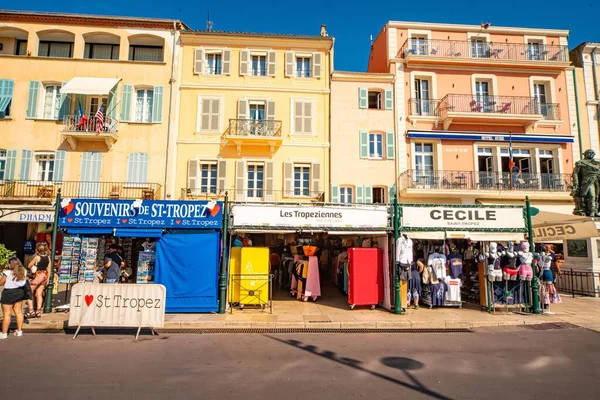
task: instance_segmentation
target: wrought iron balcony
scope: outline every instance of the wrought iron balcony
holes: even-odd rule
[[[463,191],[467,190],[480,191],[516,191],[527,192],[536,191],[559,192],[569,192],[572,188],[572,175],[568,174],[540,173],[541,174],[525,173],[495,172],[467,171],[438,171],[408,170],[400,175],[398,184],[401,191],[415,189],[447,191]]]
[[[96,134],[105,133],[115,133],[117,130],[117,120],[105,115],[103,126],[99,133],[97,130],[98,126],[97,119],[93,116],[82,118],[78,115],[69,115],[63,117],[63,132],[72,132]]]
[[[502,60],[541,62],[569,63],[569,58],[568,46],[559,45],[548,45],[528,43],[486,43],[471,41],[437,40],[411,39],[405,41],[398,53],[398,58],[407,59],[413,57],[438,57],[459,59]]]
[[[506,115],[523,115],[540,116],[544,120],[560,120],[560,111],[559,104],[555,103],[541,103],[537,98],[533,97],[501,96],[486,96],[455,94],[448,94],[440,101],[440,107],[442,114],[457,113],[482,113]]]
[[[161,195],[161,185],[156,183],[138,183],[71,181],[54,182],[50,181],[24,180],[17,180],[15,181],[0,181],[0,198],[9,199],[40,201],[50,201],[55,198],[57,190],[61,188],[61,196],[67,198],[87,198],[110,199],[143,199],[148,200],[155,199],[159,199]]]
[[[230,201],[254,203],[271,202],[288,202],[293,203],[320,202],[324,202],[324,192],[315,192],[304,189],[291,189],[290,191],[276,190],[268,190],[264,188],[254,188],[232,189],[219,190],[215,188],[208,194],[206,188],[184,188],[181,192],[181,200],[222,200],[227,192]]]
[[[282,122],[275,120],[265,120],[243,119],[230,119],[229,126],[228,136],[256,138],[281,138],[281,128]]]
[[[422,99],[418,99],[410,98],[409,103],[410,115],[413,116],[436,117],[440,116],[440,100]]]

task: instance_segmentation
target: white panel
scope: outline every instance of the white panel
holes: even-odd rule
[[[395,58],[398,52],[397,28],[389,28],[388,26],[388,60],[391,58]]]

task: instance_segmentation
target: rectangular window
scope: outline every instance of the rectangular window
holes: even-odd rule
[[[296,76],[302,78],[310,78],[311,76],[311,57],[299,56],[297,57],[296,58]]]
[[[247,198],[258,199],[263,198],[264,180],[264,164],[247,164]]]
[[[39,47],[38,56],[43,57],[51,57],[68,58],[72,58],[73,42],[61,42],[43,41],[39,41]]]
[[[433,153],[433,145],[429,143],[415,143],[415,164],[416,170],[421,171],[433,171],[434,154]]]
[[[410,52],[411,54],[420,55],[425,55],[428,53],[427,50],[427,38],[425,37],[414,37],[414,36],[410,39],[411,41],[411,48]]]
[[[267,70],[266,72],[267,60],[265,55],[252,55],[252,76],[266,76]]]
[[[25,40],[17,39],[16,42],[15,51],[15,55],[27,55],[27,40]]]
[[[129,61],[140,61],[163,62],[163,46],[150,46],[134,45],[130,45],[129,50]]]
[[[383,93],[379,91],[369,91],[368,94],[368,108],[371,109],[381,109],[383,108],[382,103],[383,97]]]
[[[494,112],[495,100],[490,96],[490,81],[476,81],[476,96],[475,101],[471,103],[471,107],[472,111],[481,112]]]
[[[200,164],[200,192],[210,194],[217,194],[217,162],[213,163],[204,163]]]
[[[490,57],[490,53],[488,44],[487,44],[485,39],[472,39],[471,44],[471,54],[473,58],[488,58]]]
[[[294,102],[294,127],[293,132],[299,134],[313,134],[313,102],[304,100],[298,100]]]
[[[249,105],[249,114],[250,112],[249,118],[252,120],[257,121],[261,121],[265,119],[265,105],[263,102],[262,104],[258,103],[252,103],[250,104]]]
[[[293,184],[294,196],[310,196],[310,165],[294,165],[294,171]]]
[[[60,91],[61,85],[46,85],[44,89],[45,89],[43,109],[43,115],[42,113],[44,119],[57,119],[59,114],[60,106],[60,102],[61,96]]]
[[[220,75],[222,72],[222,53],[207,53],[206,55],[205,70],[205,74],[214,75]]]
[[[5,178],[6,169],[7,161],[7,155],[6,150],[0,150],[0,181],[3,181]]]
[[[340,203],[346,204],[350,204],[353,203],[353,188],[349,187],[340,187],[340,195],[339,200],[340,198]]]
[[[415,105],[416,109],[414,110],[416,115],[431,115],[432,110],[430,106],[430,83],[428,79],[416,78],[415,81],[415,96],[416,100]]]
[[[527,44],[527,58],[530,60],[542,60],[544,59],[543,50],[543,44],[539,42],[533,41],[532,41]]]
[[[89,59],[107,59],[118,60],[119,56],[120,46],[117,44],[106,44],[90,43],[86,43],[84,50],[84,58]]]
[[[54,172],[54,154],[35,154],[35,165],[36,169],[35,174],[35,179],[39,181],[49,182],[53,180]]]
[[[153,96],[154,94],[152,89],[140,89],[136,91],[135,118],[135,122],[151,122],[152,120]]]
[[[201,98],[200,97],[199,102],[200,111],[199,109],[199,116],[198,131],[220,131],[220,109],[221,99]]]
[[[372,196],[373,204],[386,204],[385,190],[386,189],[378,187],[374,187],[376,188],[372,188]]]
[[[89,106],[87,114],[91,117],[94,117],[100,106],[102,104],[104,105],[104,109],[102,110],[106,110],[106,107],[108,103],[108,98],[106,97],[97,97],[95,96],[90,98]],[[78,110],[75,111],[78,112]]]
[[[377,133],[369,133],[369,158],[382,159],[383,157],[383,134]]]
[[[11,108],[13,93],[14,85],[14,81],[7,79],[0,79],[0,119],[7,118],[5,117],[10,117],[11,113]]]

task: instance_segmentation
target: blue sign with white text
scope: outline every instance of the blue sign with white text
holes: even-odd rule
[[[153,200],[113,200],[91,199],[66,199],[61,199],[59,221],[59,227],[88,227],[111,228],[142,228],[146,229],[157,228],[221,229],[222,225],[222,202],[212,201],[175,201]]]

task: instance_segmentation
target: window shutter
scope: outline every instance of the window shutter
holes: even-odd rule
[[[304,128],[303,132],[307,134],[312,134],[313,132],[313,118],[314,112],[313,114],[314,103],[311,101],[309,101],[304,103]]]
[[[6,111],[10,102],[12,101],[14,82],[13,80],[5,79],[0,79],[0,96],[7,96],[5,97],[0,97],[0,118],[6,118]]]
[[[40,83],[41,82],[35,81],[30,81],[29,86],[28,99],[26,111],[26,118],[33,119],[37,117],[36,112],[37,114],[37,106],[38,102],[37,101]]]
[[[218,174],[217,193],[220,194],[224,194],[226,189],[226,181],[227,165],[227,161],[225,160],[219,160],[218,163],[218,168],[217,166],[218,171],[217,176]]]
[[[210,101],[211,105],[211,119],[210,123],[211,125],[210,129],[213,130],[221,131],[220,126],[220,118],[221,120],[220,111],[220,99],[213,99]]]
[[[224,75],[228,75],[230,74],[231,64],[231,51],[229,50],[223,50],[222,57],[222,74]]]
[[[321,180],[321,165],[318,163],[312,163],[311,167],[312,181],[312,192],[313,190],[312,196],[315,197],[321,192],[320,188]]]
[[[204,49],[200,48],[196,48],[198,49],[194,49],[194,74],[200,75],[203,74],[204,53]]]
[[[140,153],[139,156],[139,162],[140,166],[139,171],[139,177],[138,182],[140,183],[144,183],[144,184],[148,183],[148,177],[149,159],[149,155],[146,153]]]
[[[240,74],[241,76],[245,76],[249,75],[250,51],[246,50],[241,50],[240,53]]]
[[[246,162],[242,160],[236,161],[236,185],[235,200],[240,201],[245,199],[245,192],[246,170]]]
[[[292,52],[286,52],[285,55],[285,76],[288,77],[292,77],[294,74],[294,53]]]
[[[386,135],[386,158],[389,159],[395,159],[395,137],[394,132],[387,132]]]
[[[138,157],[138,153],[129,153],[128,158],[127,183],[137,183]]]
[[[291,197],[293,193],[293,163],[289,162],[285,162],[287,163],[284,163],[284,191],[283,196],[286,197]]]
[[[339,186],[337,185],[331,185],[331,196],[330,194],[331,202],[334,203],[339,203]]]
[[[58,118],[59,121],[63,121],[65,116],[66,116],[70,115],[71,103],[71,94],[65,94],[61,93],[60,100],[60,107],[59,111]],[[63,81],[62,86],[63,88],[67,83],[68,82],[64,82]]]
[[[270,51],[268,52],[267,63],[268,61],[267,70],[267,75],[273,78],[276,74],[276,52],[274,51]]]
[[[17,155],[17,151],[16,149],[12,149],[7,151],[7,162],[5,170],[5,180],[6,180],[10,181],[15,179],[16,165]]]
[[[364,203],[368,204],[372,204],[373,202],[372,190],[372,186],[366,185],[365,185],[363,190],[364,198]]]
[[[364,109],[368,108],[368,89],[366,88],[361,88],[363,87],[359,88],[359,108]]]
[[[194,159],[188,161],[187,184],[187,189],[189,189],[193,192],[194,190],[198,189],[198,167],[199,161]]]
[[[356,202],[357,204],[361,204],[364,203],[364,190],[363,186],[359,185],[357,185],[356,188]]]
[[[360,145],[360,158],[361,158],[365,159],[369,157],[369,135],[368,131],[360,131],[359,135]]]
[[[62,182],[64,175],[64,170],[66,155],[66,150],[57,150],[55,153],[54,167],[53,182]]]
[[[133,93],[133,86],[124,84],[122,90],[121,116],[121,121],[126,122],[130,121],[131,109],[131,100]]]
[[[274,162],[268,160],[265,164],[265,191],[264,195],[265,197],[265,201],[275,201],[274,194]]]
[[[322,53],[313,53],[313,77],[316,78],[321,78],[322,70]]]
[[[238,102],[238,119],[243,120],[248,119],[248,101],[245,99],[239,99]]]
[[[396,196],[396,185],[392,185],[388,187],[388,203],[391,204],[393,203],[394,199]]]
[[[267,120],[274,120],[275,118],[275,102],[273,101],[267,101],[266,106],[266,112]]]
[[[152,107],[152,122],[157,123],[161,123],[162,121],[163,102],[164,86],[154,86],[153,102]]]
[[[210,106],[210,100],[204,99],[200,96],[198,96],[197,124],[196,132],[208,129],[209,122],[208,118],[208,110]],[[205,117],[204,113],[207,113]]]
[[[303,114],[303,102],[299,101],[294,101],[293,106],[293,111],[294,119],[293,124],[294,130],[293,128],[293,133],[303,133],[304,131],[303,125],[304,121]]]
[[[19,179],[22,181],[26,181],[31,179],[30,175],[30,171],[32,152],[31,150],[22,150],[21,162],[20,169]]]
[[[384,107],[386,110],[390,110],[393,109],[393,90],[391,89],[386,89],[385,92],[385,96]]]
[[[90,180],[89,175],[90,174],[89,170],[90,170],[89,166],[91,162],[91,153],[89,152],[86,152],[82,153],[81,161],[80,176],[80,181],[82,182],[86,182]]]
[[[109,126],[117,121],[114,121],[117,117],[117,104],[118,82],[110,91],[108,95],[108,102],[106,112],[106,116],[112,119],[113,121],[107,121]],[[78,114],[78,110],[74,110],[74,114]],[[85,102],[85,96],[84,99]]]

